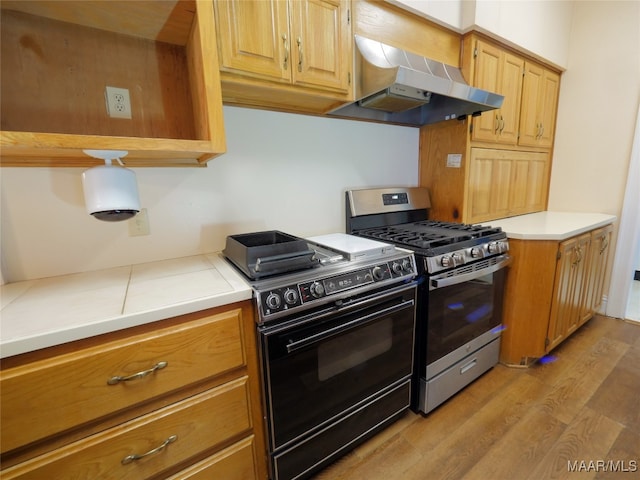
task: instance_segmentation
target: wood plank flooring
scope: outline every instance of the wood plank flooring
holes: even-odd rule
[[[612,479],[631,480],[640,479],[640,325],[602,316],[596,316],[552,352],[552,361],[525,369],[497,366],[427,416],[408,412],[404,417],[315,476],[313,480],[481,480]]]

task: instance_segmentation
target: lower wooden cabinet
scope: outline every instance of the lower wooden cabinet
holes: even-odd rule
[[[505,329],[502,336],[500,361],[508,365],[527,365],[546,355],[568,337],[597,312],[602,300],[603,286],[613,225],[608,225],[562,241],[510,239],[510,251],[513,261],[507,277],[503,318]]]
[[[265,479],[267,475],[254,323],[251,302],[245,302],[229,307],[209,310],[87,340],[4,360],[0,380],[2,400],[2,478],[27,480],[47,478],[100,479],[124,479],[211,478]]]

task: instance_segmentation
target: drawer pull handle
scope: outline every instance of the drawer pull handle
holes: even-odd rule
[[[128,376],[116,376],[112,377],[107,381],[108,385],[115,385],[119,383],[139,379],[145,377],[153,373],[158,370],[165,368],[169,363],[165,361],[161,361],[156,364],[151,368]]]
[[[121,464],[125,465],[161,451],[171,443],[175,442],[177,439],[177,435],[172,435],[166,439],[162,444],[155,448],[143,454],[135,454],[129,455],[125,457],[121,460]]]

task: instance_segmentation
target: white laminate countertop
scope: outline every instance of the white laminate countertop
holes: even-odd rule
[[[491,221],[486,224],[496,227],[501,227],[507,234],[508,238],[527,240],[554,240],[561,241],[591,230],[613,223],[617,217],[613,215],[598,213],[544,211]]]
[[[252,290],[242,276],[217,253],[207,254],[113,268],[102,270],[7,284],[0,287],[0,358],[6,357],[114,331],[249,299],[252,297]]]

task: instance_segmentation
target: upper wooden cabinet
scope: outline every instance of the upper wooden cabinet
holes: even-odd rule
[[[216,0],[214,4],[216,13],[223,95],[225,102],[233,104],[261,106],[319,113],[323,113],[349,100],[351,96],[352,39],[349,0]]]
[[[512,145],[516,145],[518,141],[518,132],[522,86],[522,74],[524,67],[524,60],[521,58],[483,41],[478,41],[474,54],[477,62],[474,85],[480,88],[500,94],[505,97],[502,107],[498,110],[486,112],[474,120],[472,140],[483,141],[490,141]]]
[[[474,119],[471,140],[478,143],[487,142],[508,145],[515,147],[549,149],[553,146],[560,79],[559,74],[539,63],[513,52],[507,48],[489,41],[474,34],[469,34],[463,40],[463,53],[462,70],[469,82],[478,87],[504,95],[503,105],[500,109],[486,112]]]
[[[27,2],[7,0],[2,2],[1,29],[1,165],[6,166],[93,166],[102,162],[83,154],[83,149],[108,149],[129,151],[123,161],[129,166],[200,166],[226,150],[212,3],[204,0],[166,1],[98,1],[84,2],[60,0]],[[130,97],[131,118],[113,118],[108,115],[105,99],[106,86],[128,89]]]
[[[522,105],[520,113],[520,130],[519,145],[535,147],[551,147],[554,139],[557,104],[560,78],[558,74],[533,63],[526,62],[522,94]]]

